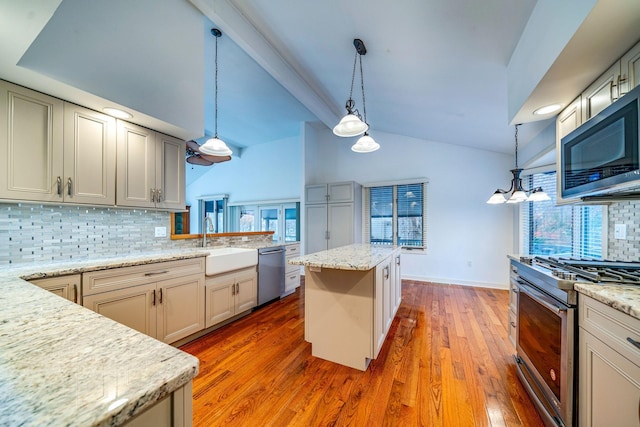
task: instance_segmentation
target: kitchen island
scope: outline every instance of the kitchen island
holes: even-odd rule
[[[128,266],[205,256],[201,250],[182,250],[90,261],[78,261],[66,263],[36,264],[0,270],[0,410],[0,424],[25,426],[60,425],[72,426],[163,425],[190,426],[192,422],[191,401],[192,397],[191,384],[200,367],[197,358],[109,319],[29,283],[24,280]]]
[[[305,266],[305,340],[311,343],[313,356],[361,370],[366,370],[371,360],[376,358],[383,344],[392,321],[400,304],[401,297],[400,274],[400,248],[396,247],[356,244],[315,253],[289,260],[290,264]]]

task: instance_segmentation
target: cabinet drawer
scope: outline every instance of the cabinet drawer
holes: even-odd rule
[[[298,243],[294,244],[290,244],[285,246],[286,250],[286,256],[288,257],[292,257],[299,256],[300,252],[300,245],[301,244]]]
[[[82,278],[83,288],[83,296],[91,295],[112,290],[121,289],[146,283],[186,276],[192,274],[204,274],[204,257],[190,259],[155,263],[136,266],[116,268],[92,272],[84,273]]]
[[[299,286],[300,282],[300,275],[299,271],[297,271],[293,273],[287,273],[285,277],[285,291],[288,291],[294,289]]]
[[[640,344],[640,320],[619,311],[583,294],[579,294],[579,325],[587,331],[623,355],[636,364],[640,365],[640,348],[638,348],[629,341],[630,339]]]
[[[508,327],[509,333],[509,338],[512,343],[515,347],[516,343],[517,327],[517,317],[515,312],[511,310],[509,312],[509,320],[508,318],[509,323]]]

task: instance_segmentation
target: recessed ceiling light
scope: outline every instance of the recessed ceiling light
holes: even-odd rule
[[[562,104],[553,104],[545,106],[539,108],[534,111],[533,110],[533,114],[538,115],[544,115],[554,113],[558,111],[562,108]]]
[[[106,113],[114,117],[122,119],[129,119],[133,117],[133,115],[125,111],[119,109],[108,107],[106,107],[102,110]]]

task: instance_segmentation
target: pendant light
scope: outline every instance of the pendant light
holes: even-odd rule
[[[359,112],[355,107],[355,103],[353,100],[353,85],[356,75],[356,65],[358,61],[358,57],[360,57],[360,75],[362,78],[362,55],[366,55],[367,51],[363,41],[359,39],[354,39],[353,44],[357,50],[353,62],[353,70],[351,73],[351,88],[349,91],[349,98],[344,106],[347,111],[347,113],[333,129],[333,133],[337,136],[346,138],[361,135],[369,129],[369,126],[366,122],[366,117],[363,122]],[[364,107],[364,84],[362,84],[363,104]]]
[[[527,201],[535,202],[551,200],[549,196],[543,191],[542,187],[537,187],[532,190],[525,190],[522,186],[522,179],[520,176],[523,169],[518,168],[518,128],[521,124],[517,124],[515,127],[515,168],[510,171],[513,176],[509,190],[505,190],[497,189],[486,203],[491,204],[498,204],[507,203],[512,204]],[[508,200],[504,195],[510,192],[512,192]]]
[[[230,156],[232,153],[231,149],[226,145],[224,141],[219,138],[217,129],[218,125],[218,40],[222,35],[221,31],[215,28],[210,31],[215,38],[215,98],[214,102],[215,108],[214,133],[214,137],[207,140],[199,149],[204,154],[215,156]]]
[[[380,145],[368,134],[368,131],[365,131],[363,136],[359,138],[355,144],[351,148],[351,150],[357,153],[366,153],[373,152],[379,149]],[[362,54],[358,54],[360,69],[361,87],[362,93],[363,107],[363,111],[364,123],[367,124],[366,113],[366,106],[364,88],[363,74],[362,63]],[[365,51],[366,54],[366,48]]]

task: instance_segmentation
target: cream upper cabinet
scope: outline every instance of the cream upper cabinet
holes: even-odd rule
[[[63,201],[63,101],[10,83],[0,81],[0,171],[0,198],[49,202]]]
[[[563,204],[572,203],[560,197],[562,193],[561,188],[560,174],[561,148],[561,139],[579,127],[583,121],[582,109],[583,105],[581,97],[578,97],[559,114],[556,120],[556,163],[558,172],[556,181],[557,185],[556,198],[556,204],[560,205]]]
[[[155,132],[145,128],[122,121],[118,121],[117,144],[118,148],[117,165],[117,182],[118,186],[117,197],[117,205],[135,207],[152,207],[181,210],[185,208],[185,143],[175,138]]]
[[[625,94],[626,93],[640,84],[640,43],[638,43],[628,52],[621,58],[621,68],[620,95]]]
[[[30,280],[30,283],[34,284],[61,297],[76,303],[81,303],[81,292],[80,294],[81,276],[78,274],[74,275],[70,275],[55,277]]]
[[[582,102],[582,122],[585,122],[613,103],[618,97],[619,90],[618,85],[621,67],[619,61],[615,63],[587,88],[583,92],[581,96]]]
[[[63,186],[64,200],[67,202],[97,205],[115,205],[116,188],[116,121],[113,117],[69,103],[64,104],[64,171]]]
[[[5,155],[6,168],[0,179],[0,197],[8,199],[100,205],[115,205],[115,119],[109,116],[18,86],[4,82],[1,85],[0,125],[1,129],[0,146]]]

